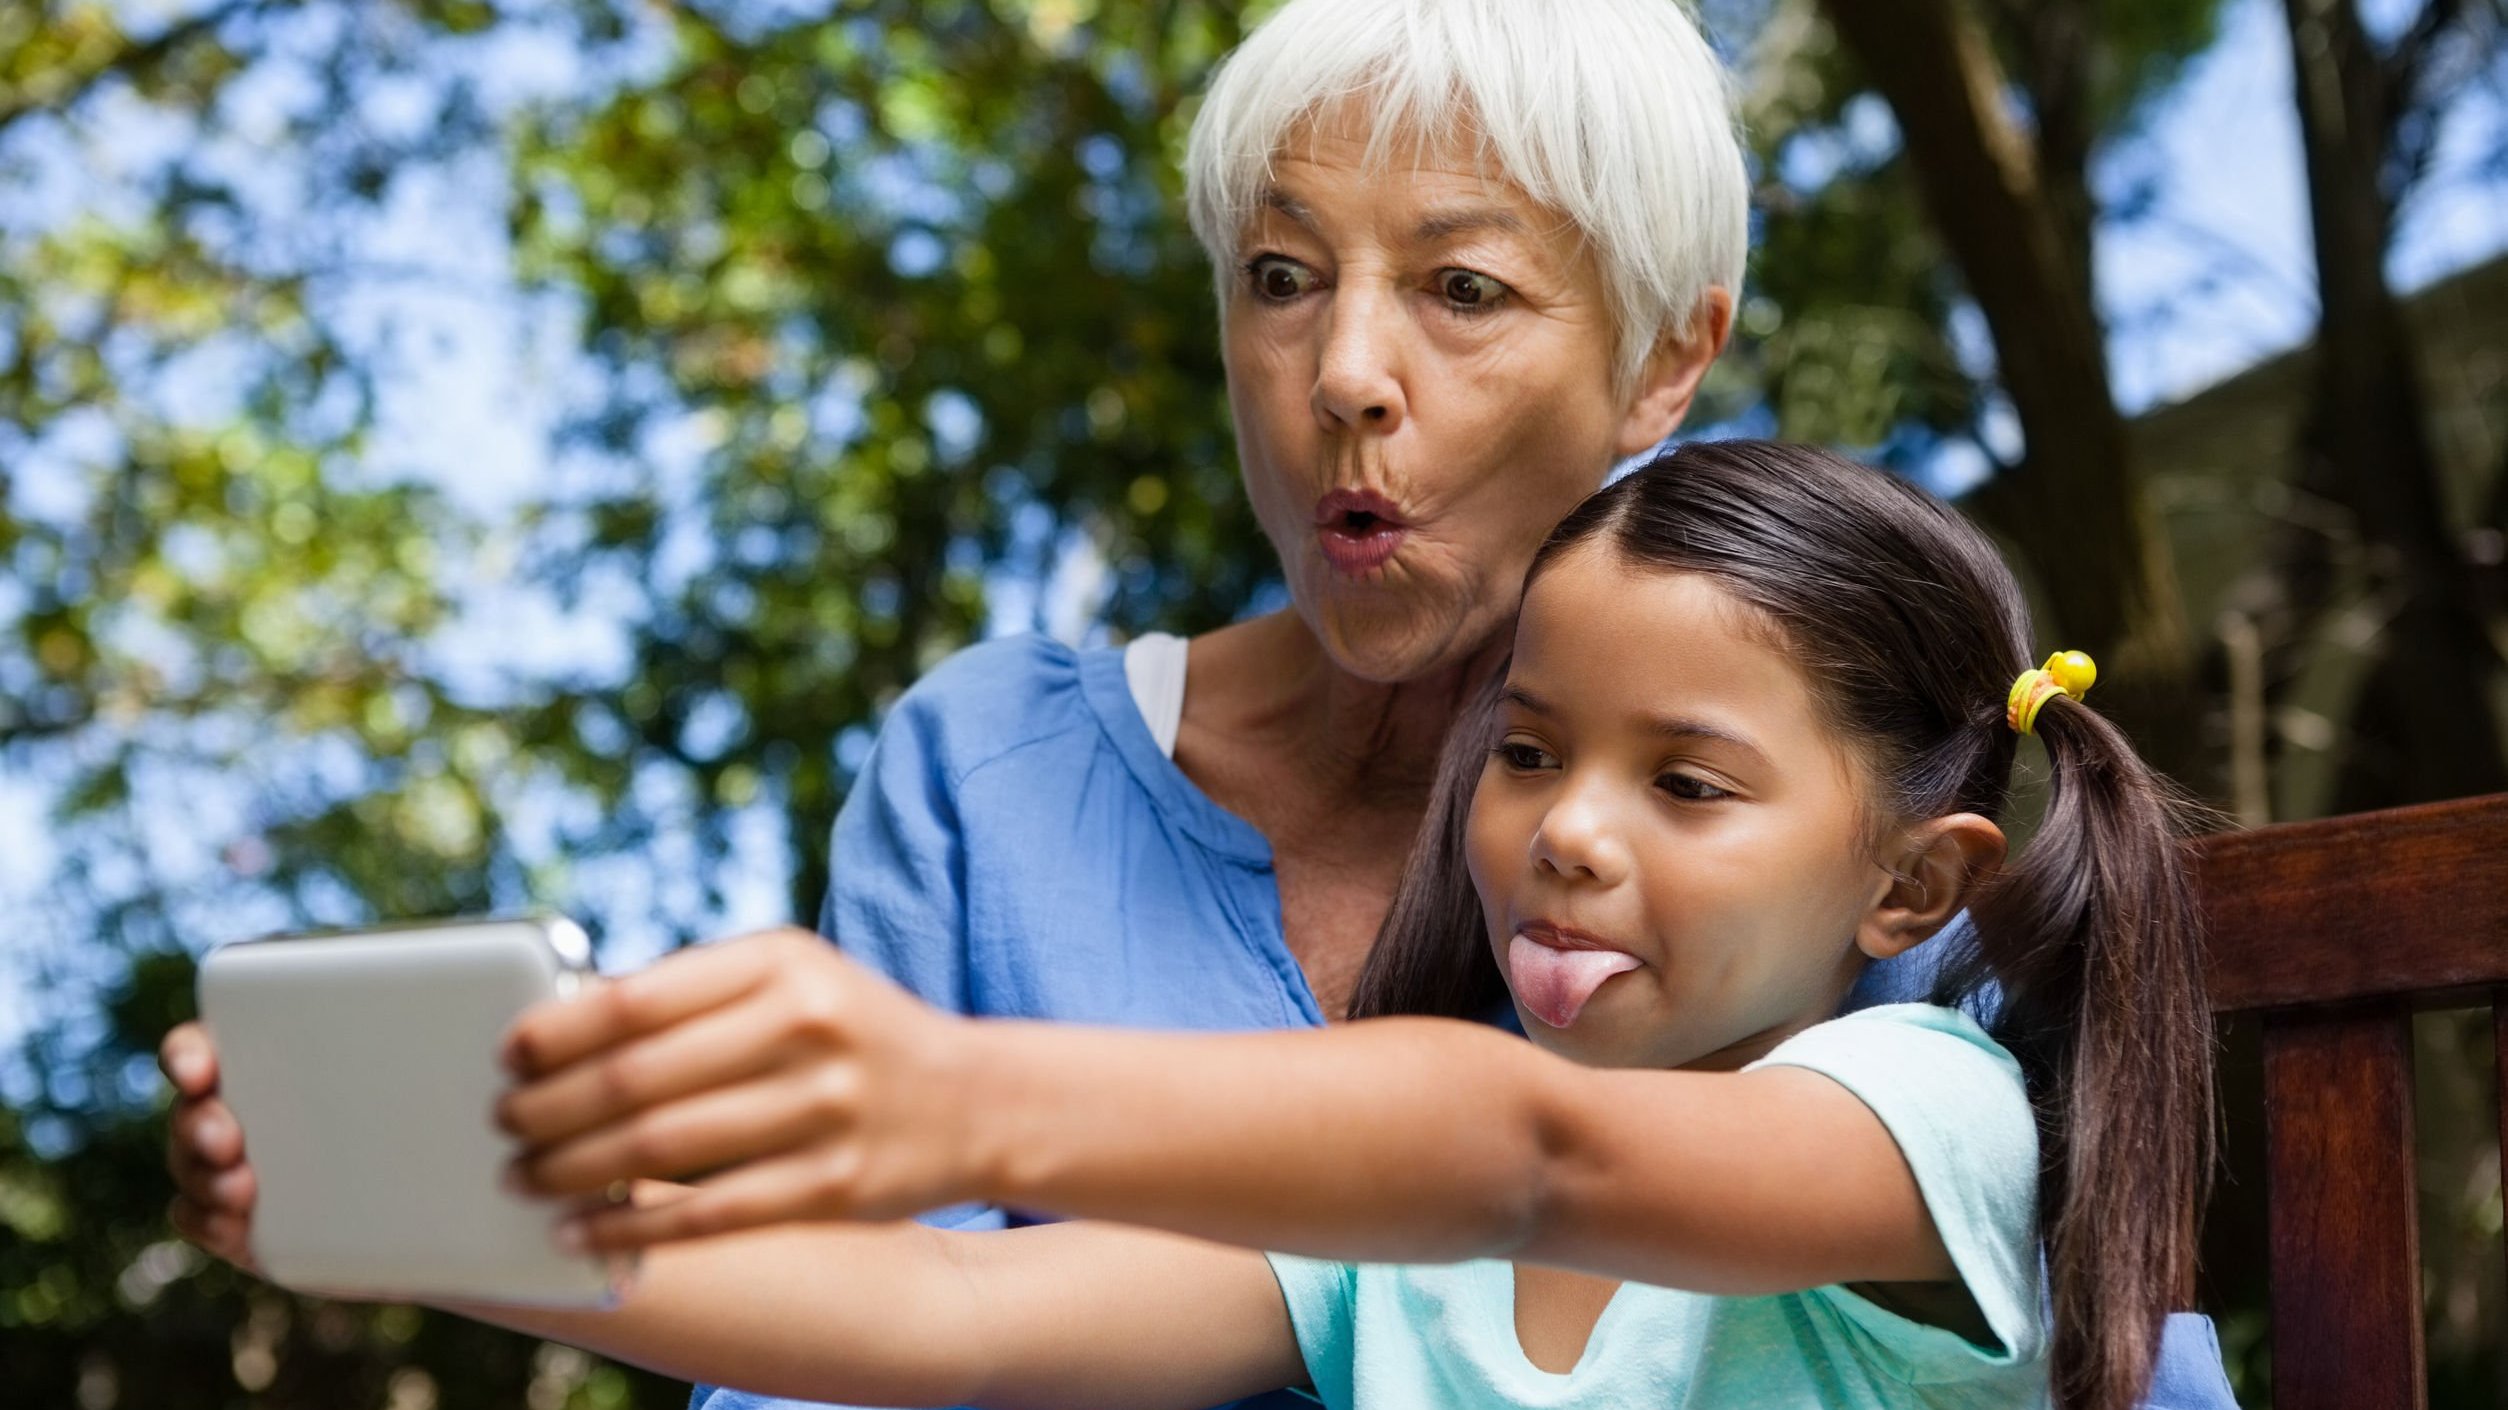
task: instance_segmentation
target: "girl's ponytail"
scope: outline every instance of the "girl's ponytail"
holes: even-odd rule
[[[2176,797],[2108,720],[2068,697],[2048,701],[2034,724],[2051,760],[2052,793],[2037,834],[1973,907],[1979,957],[2003,989],[1992,1029],[2027,1071],[2041,1126],[2040,1216],[2051,1276],[2055,1402],[2066,1410],[2129,1410],[2147,1386],[2166,1312],[2190,1278],[2196,1252],[2194,1220],[2211,1159],[2210,1025],[2201,969],[2198,916],[2179,845]]]

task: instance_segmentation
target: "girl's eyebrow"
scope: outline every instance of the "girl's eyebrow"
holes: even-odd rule
[[[1648,732],[1668,737],[1707,740],[1723,743],[1748,753],[1764,765],[1768,757],[1751,739],[1735,730],[1710,722],[1689,717],[1647,714],[1641,717]],[[1520,686],[1509,684],[1500,693],[1499,702],[1513,704],[1535,715],[1549,716],[1555,714],[1537,695]]]

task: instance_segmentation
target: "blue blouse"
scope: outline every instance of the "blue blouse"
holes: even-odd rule
[[[1161,751],[1133,700],[1118,649],[1078,651],[1045,638],[1021,635],[962,650],[924,677],[893,708],[834,828],[831,890],[818,927],[849,953],[935,1005],[963,1013],[1170,1030],[1254,1030],[1317,1026],[1325,1020],[1284,939],[1270,846],[1261,833],[1205,796]],[[2172,1319],[2150,1410],[2234,1410],[2207,1319]],[[1870,967],[1849,1007],[1919,994],[1930,984],[1924,947],[1906,959]],[[799,1410],[796,1404],[699,1386],[691,1410]],[[966,1205],[927,1216],[926,1221],[970,1229],[1026,1223],[1016,1212]],[[1239,1403],[1250,1410],[1313,1405],[1285,1392]]]

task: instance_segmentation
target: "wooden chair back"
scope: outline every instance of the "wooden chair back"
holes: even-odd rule
[[[2415,1185],[2410,1015],[2417,1009],[2489,1005],[2498,1039],[2503,1130],[2508,1132],[2508,794],[2222,834],[2194,843],[2197,882],[2208,926],[2210,996],[2215,1013],[2258,1013],[2263,1045],[2274,1399],[2277,1410],[2420,1410],[2426,1403]]]

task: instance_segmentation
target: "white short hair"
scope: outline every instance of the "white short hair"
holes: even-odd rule
[[[1223,61],[1192,126],[1185,163],[1191,227],[1218,269],[1224,303],[1246,225],[1262,200],[1273,160],[1298,124],[1345,99],[1358,99],[1369,161],[1380,161],[1407,140],[1448,141],[1471,132],[1486,165],[1574,223],[1597,257],[1616,330],[1616,382],[1625,392],[1661,336],[1685,333],[1708,291],[1721,287],[1738,301],[1748,241],[1748,191],[1730,75],[1677,0],[1290,0]]]

